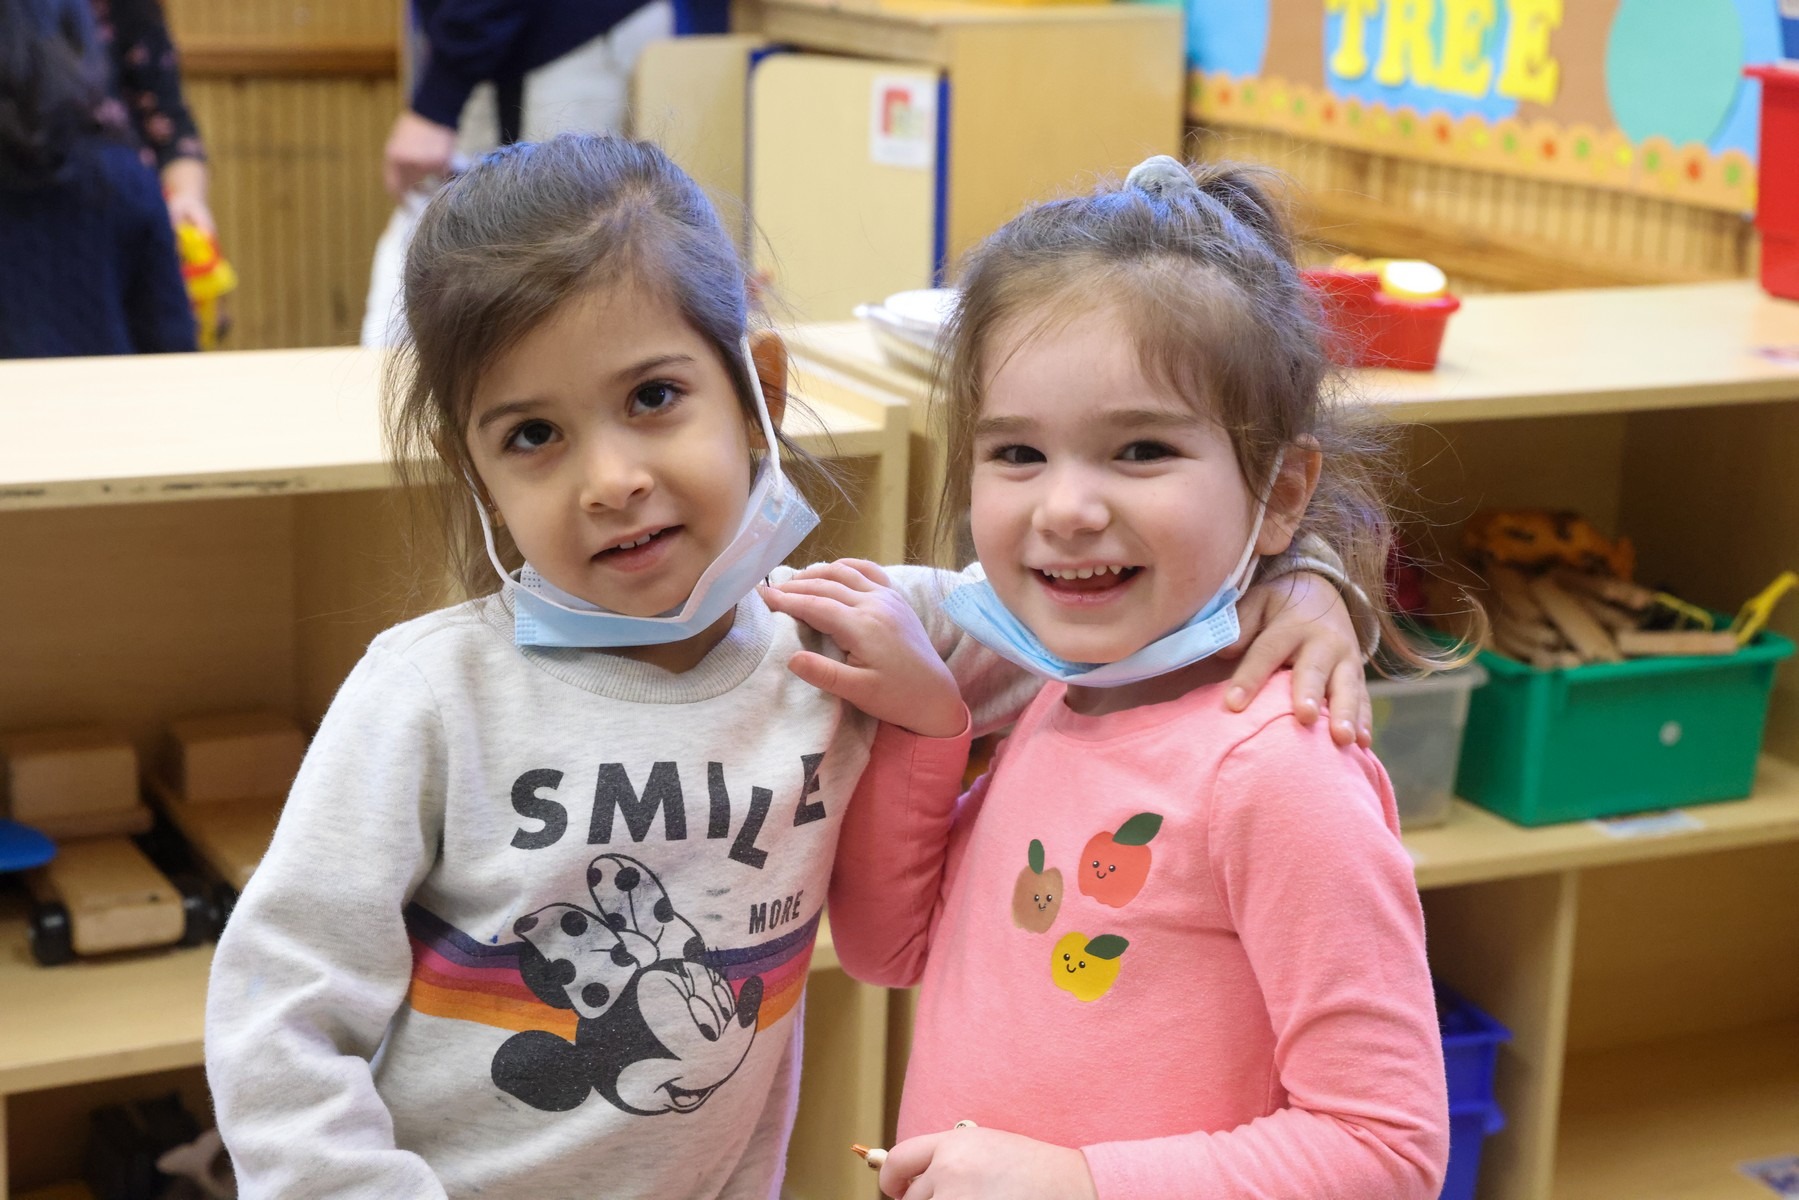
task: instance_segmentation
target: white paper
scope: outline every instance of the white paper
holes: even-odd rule
[[[1697,831],[1705,828],[1704,823],[1685,810],[1675,809],[1666,811],[1615,818],[1594,820],[1589,823],[1601,832],[1618,839],[1651,838]]]
[[[937,80],[925,77],[878,76],[872,81],[870,103],[870,158],[874,163],[905,168],[930,169],[934,164],[937,136]]]

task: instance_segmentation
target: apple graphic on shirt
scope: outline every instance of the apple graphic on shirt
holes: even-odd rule
[[[1047,932],[1052,925],[1060,908],[1063,889],[1061,872],[1056,868],[1044,869],[1045,854],[1042,843],[1034,838],[1029,844],[1026,867],[1017,878],[1012,899],[1012,916],[1016,926],[1032,933]]]
[[[1146,882],[1152,859],[1148,844],[1158,833],[1163,821],[1160,815],[1144,812],[1132,816],[1115,832],[1103,832],[1092,836],[1084,849],[1076,872],[1081,892],[1108,906],[1123,907],[1135,897]]]
[[[1090,939],[1079,931],[1066,934],[1058,940],[1052,952],[1052,978],[1057,987],[1069,992],[1082,1002],[1091,1002],[1103,996],[1113,985],[1119,974],[1122,955],[1128,946],[1128,940],[1118,935],[1104,934]]]

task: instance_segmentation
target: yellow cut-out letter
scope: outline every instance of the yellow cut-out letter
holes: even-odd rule
[[[1368,72],[1369,62],[1366,47],[1366,21],[1379,11],[1380,0],[1325,0],[1325,11],[1342,13],[1340,41],[1329,61],[1329,70],[1334,77],[1347,80],[1359,79]]]
[[[1436,70],[1435,85],[1440,90],[1472,98],[1485,97],[1492,79],[1493,63],[1483,52],[1483,40],[1496,18],[1496,0],[1443,0],[1444,10],[1442,55]]]
[[[1436,0],[1387,0],[1383,22],[1380,57],[1374,72],[1375,81],[1387,86],[1399,86],[1409,81],[1421,87],[1433,86],[1434,49],[1431,34]]]
[[[1550,38],[1563,19],[1563,0],[1508,0],[1509,26],[1497,90],[1502,95],[1547,105],[1554,101],[1559,85],[1559,62],[1549,54]]]

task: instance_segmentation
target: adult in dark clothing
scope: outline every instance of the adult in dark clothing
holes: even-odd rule
[[[174,247],[173,234],[155,177],[130,144],[102,127],[95,115],[104,94],[105,69],[85,0],[0,0],[0,358],[195,350],[195,330]]]
[[[421,44],[409,109],[398,117],[385,150],[384,181],[397,202],[427,178],[446,176],[457,149],[457,134],[465,105],[478,85],[490,81],[495,87],[498,118],[497,142],[548,136],[561,127],[607,132],[618,122],[576,118],[535,130],[526,112],[526,77],[589,45],[598,53],[583,71],[602,74],[612,67],[627,75],[643,38],[630,37],[631,49],[615,48],[609,56],[596,42],[641,10],[658,6],[639,0],[412,0],[413,21]],[[664,14],[663,32],[673,29],[671,20]]]
[[[110,91],[141,145],[145,161],[157,169],[172,223],[189,222],[210,234],[217,233],[207,200],[208,174],[204,145],[182,91],[178,59],[159,0],[90,0],[100,41],[111,66]]]

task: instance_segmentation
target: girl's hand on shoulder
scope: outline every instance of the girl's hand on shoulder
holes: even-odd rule
[[[997,1130],[967,1128],[909,1138],[890,1149],[879,1176],[882,1193],[897,1200],[1097,1200],[1096,1191],[1082,1152]]]
[[[1280,666],[1292,664],[1293,710],[1302,724],[1311,725],[1321,713],[1328,711],[1332,738],[1341,745],[1371,745],[1372,710],[1364,679],[1362,651],[1348,609],[1335,583],[1320,575],[1301,570],[1252,587],[1238,605],[1241,632],[1238,641],[1222,655],[1242,655],[1226,696],[1226,708],[1240,712]]]
[[[926,737],[944,738],[959,735],[967,725],[967,713],[953,677],[932,645],[915,612],[878,565],[863,560],[845,559],[809,568],[779,585],[765,585],[757,590],[771,609],[791,616],[833,640],[847,657],[841,662],[811,651],[797,652],[787,664],[797,677],[856,706],[869,716]]]

